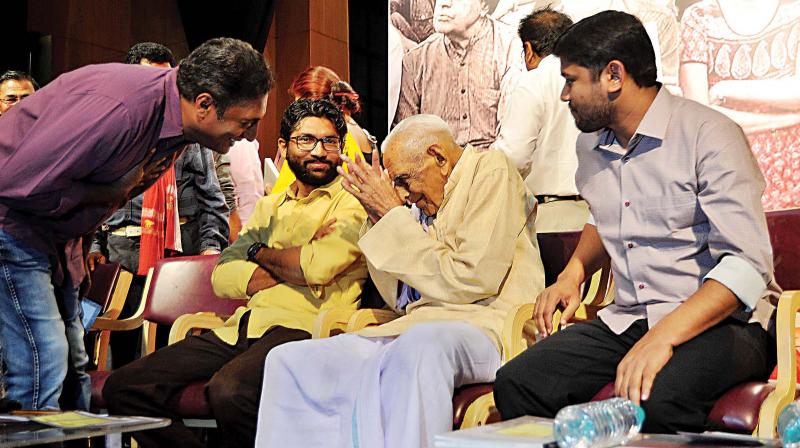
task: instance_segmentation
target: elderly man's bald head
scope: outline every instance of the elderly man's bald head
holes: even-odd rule
[[[449,148],[458,147],[446,121],[435,115],[421,114],[406,118],[396,125],[384,141],[381,148],[384,157],[393,158],[400,156],[412,157],[419,160],[431,145],[437,145]]]
[[[414,203],[429,216],[435,215],[443,197],[445,183],[462,153],[462,149],[456,142],[447,124],[436,115],[414,115],[398,123],[382,144],[385,165],[401,197],[409,203]]]

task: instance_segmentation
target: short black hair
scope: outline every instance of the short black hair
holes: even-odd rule
[[[217,114],[220,119],[228,107],[244,102],[258,99],[267,94],[274,84],[274,78],[270,68],[263,55],[246,42],[231,38],[214,38],[205,42],[189,54],[178,66],[177,83],[180,95],[190,101],[194,101],[201,93],[210,93],[217,108]]]
[[[344,141],[347,130],[347,126],[342,111],[335,105],[331,102],[325,99],[312,99],[302,98],[291,103],[285,110],[281,121],[280,132],[280,136],[284,141],[288,141],[299,122],[303,119],[309,117],[316,117],[328,119],[333,124],[340,139]]]
[[[126,55],[125,62],[127,64],[140,64],[142,59],[146,59],[154,63],[169,63],[171,67],[175,65],[173,54],[169,48],[161,44],[153,42],[141,42],[132,46],[128,51]]]
[[[23,81],[30,81],[36,91],[40,88],[40,87],[33,77],[26,72],[13,70],[9,70],[0,75],[0,84],[10,80]]]
[[[597,78],[611,60],[620,60],[638,86],[646,88],[657,84],[657,69],[655,55],[651,40],[640,20],[631,14],[618,11],[603,11],[578,22],[568,29],[556,43],[554,54],[564,62],[588,68]]]
[[[549,6],[535,10],[521,20],[518,29],[518,33],[520,38],[523,43],[528,42],[536,53],[543,58],[553,53],[554,48],[558,39],[573,23],[570,17],[563,13],[554,10]]]

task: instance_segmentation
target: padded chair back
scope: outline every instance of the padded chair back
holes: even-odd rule
[[[581,235],[581,231],[575,231],[571,232],[538,233],[537,238],[544,268],[545,274],[545,285],[548,286],[555,283],[558,275],[562,272],[577,246]]]
[[[206,255],[170,258],[161,260],[155,266],[147,292],[146,303],[142,316],[144,320],[163,325],[171,325],[180,315],[202,312],[213,312],[219,315],[228,316],[233,314],[236,308],[246,304],[247,299],[226,299],[220,298],[214,294],[211,284],[211,274],[218,259],[219,255]]]
[[[797,255],[800,250],[800,208],[795,209],[766,212],[766,216],[773,252],[775,278],[779,286],[785,290],[800,290],[800,259]]]
[[[103,307],[101,313],[106,311],[112,297],[120,274],[121,268],[120,263],[106,263],[102,264],[96,264],[94,270],[90,272],[91,284],[90,288],[85,297]]]

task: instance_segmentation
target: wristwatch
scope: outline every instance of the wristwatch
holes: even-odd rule
[[[247,261],[254,262],[258,264],[256,260],[257,253],[263,248],[267,248],[268,247],[265,243],[261,242],[255,242],[248,248],[247,253]]]

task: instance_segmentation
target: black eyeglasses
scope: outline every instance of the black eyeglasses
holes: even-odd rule
[[[318,138],[313,135],[303,135],[295,136],[289,138],[295,142],[299,150],[307,152],[313,151],[317,144],[321,142],[323,150],[327,152],[337,152],[341,150],[341,139],[337,137],[328,137]]]

